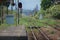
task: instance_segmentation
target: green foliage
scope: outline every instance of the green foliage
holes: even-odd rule
[[[46,15],[43,17],[47,18],[51,18],[60,19],[60,5],[59,4],[55,5],[54,6],[54,1],[52,0],[42,0],[41,5],[41,10],[45,10],[40,12],[41,13],[43,13]],[[44,11],[45,11],[46,12],[44,12]]]
[[[38,10],[37,14],[36,12],[34,16],[32,16],[36,19],[39,19],[40,12]]]
[[[40,12],[40,14],[45,14],[45,10],[41,9]]]
[[[54,5],[51,9],[50,7],[52,15],[54,18],[60,19],[60,5]]]
[[[46,22],[51,25],[57,24],[56,23],[54,20],[50,19],[44,19],[42,20],[36,19],[33,17],[25,17],[20,19],[20,23],[21,25],[25,25],[27,27],[31,26],[35,26],[40,27],[48,25],[44,23],[46,23]]]
[[[46,15],[50,15],[49,14],[51,15],[48,17],[53,17],[59,19],[60,19],[60,5],[55,5],[46,10]]]
[[[50,7],[53,3],[52,2],[54,1],[50,0],[42,0],[41,4],[41,8],[44,10],[45,10]]]
[[[49,8],[43,11],[40,11],[46,15],[43,17],[47,18],[51,18],[60,19],[60,5],[56,5],[52,6]],[[44,11],[45,11],[45,12],[44,13]]]

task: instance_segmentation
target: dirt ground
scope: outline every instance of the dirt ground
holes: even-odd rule
[[[14,26],[10,26],[12,27],[9,27],[6,29],[0,31],[0,36],[26,36],[26,33],[25,26],[16,26],[18,27]]]

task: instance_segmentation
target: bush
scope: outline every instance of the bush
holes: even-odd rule
[[[60,5],[55,5],[46,10],[46,15],[49,15],[47,16],[52,17],[56,19],[60,19]]]

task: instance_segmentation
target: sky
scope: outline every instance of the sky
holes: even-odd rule
[[[20,0],[18,1],[22,3],[22,8],[26,10],[33,10],[36,6],[37,4],[38,6],[38,10],[40,10],[40,5],[41,1],[39,0]],[[10,4],[9,9],[11,9],[11,5]],[[15,3],[17,4],[17,0],[16,1]],[[13,8],[15,9],[15,5]]]

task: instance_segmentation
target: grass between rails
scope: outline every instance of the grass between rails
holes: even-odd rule
[[[33,26],[39,26],[37,27],[47,26],[47,24],[43,24],[46,23],[47,23],[51,25],[58,24],[59,24],[59,23],[52,19],[41,19],[43,20],[36,19],[32,17],[25,17],[20,19],[20,24],[22,24],[26,26],[26,27]],[[44,23],[42,23],[43,21]]]

